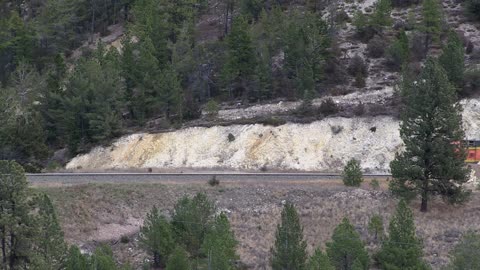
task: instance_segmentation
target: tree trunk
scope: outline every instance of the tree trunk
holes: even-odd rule
[[[5,236],[6,230],[4,226],[3,226],[1,231],[2,231],[1,247],[2,249],[2,262],[3,268],[5,268],[7,263],[6,246],[6,234]]]
[[[427,184],[425,185],[424,185],[421,196],[421,207],[420,211],[423,212],[427,212],[428,210],[428,182],[426,181]]]

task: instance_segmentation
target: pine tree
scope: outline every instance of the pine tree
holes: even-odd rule
[[[238,84],[243,90],[244,98],[249,97],[250,86],[248,84],[254,74],[255,68],[257,62],[250,34],[249,33],[249,26],[247,21],[244,17],[239,17],[234,20],[231,32],[227,37],[227,42],[228,50],[227,59],[224,68],[224,75],[228,89],[232,89],[234,84]],[[234,94],[230,91],[228,91],[231,97]]]
[[[237,242],[231,229],[227,216],[223,213],[222,213],[216,217],[214,222],[205,237],[202,247],[203,253],[207,255],[208,260],[208,264],[211,269],[222,269],[226,270],[235,269],[234,263],[237,258],[236,251]]]
[[[184,197],[178,201],[174,208],[174,214],[172,217],[172,224],[177,242],[183,245],[187,250],[189,254],[195,258],[198,258],[201,254],[200,248],[211,225],[215,210],[214,204],[209,200],[205,194],[199,193],[192,198]]]
[[[471,270],[480,269],[480,235],[472,232],[467,232],[462,238],[460,242],[454,247],[450,254],[451,260],[450,264],[445,268],[451,270]]]
[[[389,235],[384,241],[381,249],[377,257],[382,269],[388,270],[415,269],[415,270],[428,269],[428,267],[422,259],[423,254],[422,249],[422,244],[421,240],[417,238],[415,226],[412,212],[409,208],[404,200],[401,200],[397,207],[396,211],[390,221],[389,228]]]
[[[387,50],[387,61],[394,69],[399,70],[403,65],[409,61],[410,55],[409,41],[405,31],[401,31],[396,39]]]
[[[371,22],[370,22],[373,26],[378,28],[379,27],[387,26],[391,25],[392,21],[391,16],[392,5],[391,0],[380,0],[375,4],[375,8],[371,18]]]
[[[363,181],[363,176],[361,170],[360,163],[356,159],[352,159],[347,162],[347,163],[342,173],[342,177],[344,185],[348,186],[352,186],[356,187],[360,186]]]
[[[28,185],[24,170],[19,164],[13,161],[0,161],[0,251],[0,263],[2,269],[8,270],[21,269],[24,264],[28,266],[33,255],[33,245],[35,237],[35,228],[34,219],[31,215],[32,209],[28,202]]]
[[[166,270],[191,270],[191,264],[190,264],[187,252],[182,248],[177,246],[173,252],[168,260],[166,267]]]
[[[54,207],[49,197],[45,194],[44,194],[37,198],[38,212],[38,223],[37,221],[38,230],[36,244],[36,252],[42,263],[42,268],[46,270],[49,269],[53,270],[62,268],[65,262],[66,253],[67,247],[63,237],[63,232],[57,219]]]
[[[320,248],[316,249],[314,253],[309,259],[307,265],[306,270],[333,270],[335,269],[330,262],[330,261],[327,255],[322,252]]]
[[[306,248],[306,242],[304,241],[303,230],[299,217],[294,205],[290,203],[286,203],[282,211],[280,224],[277,225],[275,243],[271,250],[272,255],[271,264],[273,270],[289,269],[292,270],[301,270],[305,269],[307,257]]]
[[[153,207],[151,211],[148,213],[140,232],[140,241],[145,250],[153,257],[153,267],[164,267],[167,261],[168,256],[170,255],[174,246],[174,241],[171,227],[165,218],[161,215],[156,207]]]
[[[100,245],[100,246],[96,248],[92,256],[90,256],[89,261],[89,267],[90,269],[101,270],[117,270],[118,268],[113,257],[113,253],[110,247],[106,245]]]
[[[425,41],[426,51],[427,51],[432,41],[437,42],[439,38],[441,31],[441,26],[443,18],[443,14],[441,10],[441,6],[438,0],[424,0],[422,3],[423,21],[423,25],[422,27],[425,34]]]
[[[183,90],[177,74],[171,65],[169,66],[163,70],[161,75],[160,84],[162,99],[165,104],[164,109],[165,115],[167,119],[176,118],[180,123],[182,119],[183,96]]]
[[[89,270],[87,261],[87,257],[83,255],[77,246],[71,246],[69,250],[68,249],[68,254],[66,260],[66,265],[65,269],[68,270]]]
[[[405,145],[405,151],[397,154],[395,158],[390,165],[392,174],[394,179],[390,182],[390,189],[397,195],[408,197],[420,195],[421,199],[421,211],[425,212],[428,208],[428,202],[431,196],[440,195],[451,203],[460,203],[467,199],[468,194],[461,185],[467,181],[467,170],[464,163],[465,150],[462,145],[456,143],[464,140],[464,133],[462,127],[461,107],[457,101],[455,88],[451,85],[443,68],[433,59],[428,59],[425,66],[417,80],[414,79],[406,73],[400,86],[400,94],[403,100],[404,107],[402,111],[400,130],[401,137]]]
[[[368,225],[368,229],[369,233],[374,235],[374,239],[377,240],[379,237],[380,239],[383,237],[384,231],[383,218],[379,215],[376,214],[371,217]]]
[[[338,270],[352,270],[354,265],[359,266],[364,270],[368,269],[370,263],[370,259],[362,241],[361,242],[360,236],[348,219],[344,218],[342,222],[335,229],[332,236],[332,242],[327,243],[327,254],[334,267]]]
[[[460,89],[463,85],[463,80],[465,69],[464,51],[462,42],[456,33],[452,31],[449,35],[448,41],[445,47],[444,47],[442,55],[439,58],[439,62],[446,72],[448,77],[453,85]]]

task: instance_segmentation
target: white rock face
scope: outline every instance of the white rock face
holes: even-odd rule
[[[256,170],[265,166],[270,169],[317,171],[340,171],[349,158],[355,158],[361,161],[364,170],[377,173],[388,172],[389,163],[402,145],[399,133],[399,121],[386,116],[369,118],[329,118],[308,124],[288,124],[277,127],[258,125],[238,125],[226,127],[198,128],[190,128],[169,133],[155,134],[136,134],[120,138],[110,147],[97,147],[88,154],[76,157],[67,165],[67,169],[101,170],[106,169],[155,168],[224,168],[250,170]],[[468,100],[462,102],[464,106],[464,124],[468,139],[480,139],[479,129],[480,121],[480,100]],[[231,143],[228,138],[230,133],[236,138]]]

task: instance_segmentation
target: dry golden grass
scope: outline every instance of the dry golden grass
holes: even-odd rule
[[[329,239],[334,228],[345,216],[349,217],[372,253],[379,247],[368,233],[367,226],[370,217],[374,214],[381,214],[386,224],[397,203],[385,190],[387,185],[384,180],[380,180],[381,190],[373,190],[366,181],[361,188],[348,188],[343,186],[340,181],[271,182],[267,183],[251,182],[242,183],[222,182],[219,187],[213,188],[207,185],[204,179],[196,183],[180,184],[178,182],[166,184],[145,183],[131,184],[95,184],[67,186],[52,185],[34,187],[50,194],[55,204],[68,241],[89,248],[99,241],[106,241],[112,243],[113,249],[122,260],[138,264],[146,257],[137,246],[136,234],[146,212],[155,204],[168,216],[177,199],[186,194],[205,192],[216,204],[219,210],[229,211],[229,217],[239,243],[238,252],[243,263],[252,269],[268,269],[269,251],[273,244],[275,231],[283,201],[288,200],[295,203],[300,214],[310,252],[317,246],[324,246]],[[418,235],[423,238],[425,247],[425,257],[434,269],[438,269],[448,261],[448,252],[466,230],[480,230],[480,194],[474,193],[470,202],[463,206],[450,206],[438,200],[431,203],[430,213],[418,213],[418,201],[411,204],[415,211]],[[132,241],[124,245],[118,241],[122,235],[129,235]]]

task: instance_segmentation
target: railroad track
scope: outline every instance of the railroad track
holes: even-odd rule
[[[302,173],[260,173],[238,172],[197,172],[175,173],[133,173],[124,172],[120,173],[55,173],[33,174],[27,174],[27,179],[32,183],[47,183],[51,182],[56,183],[119,183],[152,182],[191,182],[206,181],[215,175],[221,181],[243,182],[244,181],[307,181],[340,179],[341,175],[337,173],[312,173],[308,172]],[[385,174],[363,174],[367,178],[382,178],[391,177],[391,175]]]

